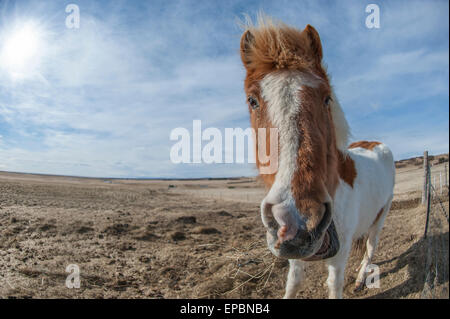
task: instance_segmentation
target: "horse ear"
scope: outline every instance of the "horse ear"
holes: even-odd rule
[[[246,30],[242,36],[241,38],[240,45],[240,50],[242,62],[243,62],[246,67],[251,61],[250,58],[251,52],[251,48],[254,41],[254,37],[250,30]]]
[[[304,30],[303,32],[305,33],[309,41],[310,48],[318,63],[320,64],[322,60],[323,55],[321,41],[318,33],[315,28],[308,24]]]

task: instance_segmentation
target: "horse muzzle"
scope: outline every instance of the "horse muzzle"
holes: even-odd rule
[[[323,260],[335,256],[339,249],[339,241],[335,226],[332,217],[332,210],[330,202],[325,204],[325,211],[322,219],[318,225],[312,230],[307,230],[305,221],[296,213],[284,214],[289,217],[280,218],[277,216],[279,207],[278,205],[270,205],[272,204],[262,203],[269,206],[265,208],[265,213],[263,217],[263,222],[267,230],[267,239],[268,247],[274,255],[281,258],[294,259],[301,259],[307,261]],[[271,213],[266,213],[268,208]]]

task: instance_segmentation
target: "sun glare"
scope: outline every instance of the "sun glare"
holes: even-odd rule
[[[38,27],[31,23],[27,23],[18,27],[4,35],[3,44],[0,49],[0,68],[5,70],[14,78],[24,78],[32,75],[38,66],[39,64],[40,51],[42,44],[42,32]]]

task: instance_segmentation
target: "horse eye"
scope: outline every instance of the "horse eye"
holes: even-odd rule
[[[326,107],[327,106],[328,107],[330,103],[332,100],[333,99],[329,96],[328,95],[325,99],[324,103]]]
[[[259,107],[259,103],[258,102],[254,97],[250,96],[249,96],[247,100],[249,104],[252,108],[253,109],[255,109]]]

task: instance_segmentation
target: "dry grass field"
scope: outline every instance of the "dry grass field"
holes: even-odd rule
[[[95,179],[49,176],[0,172],[0,298],[277,298],[282,297],[288,262],[273,257],[266,248],[264,231],[259,215],[259,204],[265,192],[260,182],[253,178],[213,180],[135,180]],[[380,288],[366,289],[357,293],[352,292],[359,259],[352,255],[347,268],[345,298],[420,298],[426,276],[424,262],[428,245],[422,237],[425,223],[425,209],[419,204],[422,181],[422,167],[421,158],[398,162],[396,193],[392,209],[385,223],[374,262],[381,268]],[[307,279],[297,298],[327,298],[326,271],[323,262],[313,262],[307,269]],[[440,215],[436,215],[430,234],[435,242],[444,242],[446,251],[442,257],[448,268],[448,223]],[[66,268],[71,263],[80,267],[81,287],[72,289],[66,287]],[[435,278],[435,287],[448,299],[448,275]],[[443,165],[436,156],[432,170],[435,175],[443,170]],[[442,196],[443,203],[448,213],[448,196]]]

